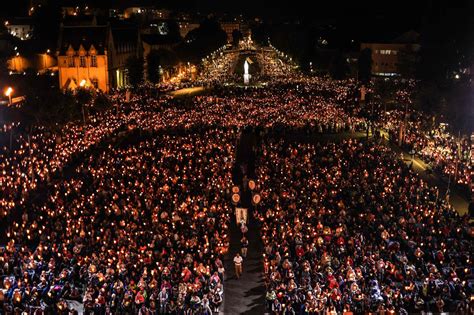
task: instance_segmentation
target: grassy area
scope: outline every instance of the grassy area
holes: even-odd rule
[[[190,97],[202,94],[207,90],[203,87],[192,87],[190,88],[186,88],[174,91],[169,94],[173,96],[173,97],[178,98]]]

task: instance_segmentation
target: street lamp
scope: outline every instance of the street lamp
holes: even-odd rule
[[[12,103],[12,99],[13,89],[12,87],[8,87],[5,92],[5,96],[9,97],[9,105],[13,104]]]

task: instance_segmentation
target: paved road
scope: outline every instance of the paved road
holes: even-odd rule
[[[226,279],[224,283],[224,301],[223,314],[264,314],[264,299],[265,289],[262,277],[263,271],[262,256],[263,258],[263,246],[260,233],[260,227],[258,223],[253,217],[252,212],[251,195],[250,191],[242,189],[244,171],[252,179],[255,174],[255,153],[253,149],[258,143],[258,138],[255,132],[251,128],[243,131],[237,144],[236,161],[233,174],[233,182],[241,187],[241,207],[249,208],[248,220],[249,218],[247,237],[249,243],[248,254],[243,263],[243,273],[239,280],[236,278],[234,269],[233,258],[237,252],[241,250],[240,242],[242,234],[233,216],[230,231],[230,247],[224,261],[226,272]]]
[[[393,145],[391,147],[396,151],[403,154],[403,160],[407,165],[411,165],[412,169],[417,172],[420,177],[431,186],[436,186],[439,190],[439,198],[445,198],[448,186],[447,182],[438,175],[434,173],[428,173],[429,166],[420,159],[416,157],[413,159],[411,155],[397,147]],[[458,213],[462,215],[468,213],[469,202],[467,196],[461,191],[451,182],[449,202]]]
[[[248,256],[244,259],[243,268],[243,273],[240,279],[236,279],[232,260],[235,255],[240,249],[240,241],[241,233],[234,221],[232,225],[231,232],[230,250],[224,262],[226,270],[226,279],[224,285],[224,314],[264,314],[264,299],[265,289],[262,277],[263,271],[262,257],[263,251],[263,245],[261,241],[259,227],[254,220],[250,217],[249,229],[247,237],[249,241]]]

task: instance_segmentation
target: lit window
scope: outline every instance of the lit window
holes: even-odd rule
[[[74,58],[73,56],[69,56],[68,59],[68,66],[70,67],[74,67]]]
[[[80,56],[80,67],[86,67],[86,57],[84,56]]]
[[[91,67],[97,67],[97,57],[96,55],[92,55],[91,58]]]
[[[395,51],[389,50],[380,50],[380,54],[388,55],[393,54],[395,55],[396,53]]]

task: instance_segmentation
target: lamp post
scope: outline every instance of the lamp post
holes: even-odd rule
[[[12,99],[13,89],[12,87],[8,87],[5,92],[5,96],[9,97],[9,105],[13,104],[12,103]]]

